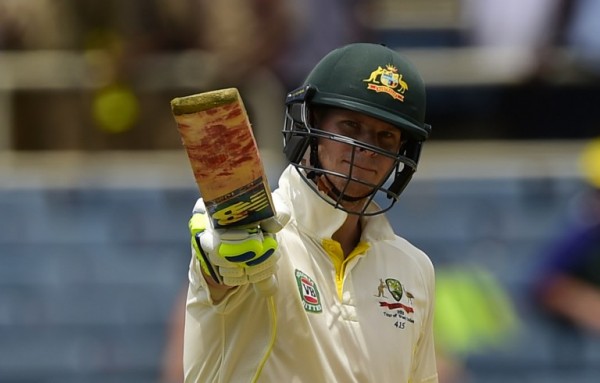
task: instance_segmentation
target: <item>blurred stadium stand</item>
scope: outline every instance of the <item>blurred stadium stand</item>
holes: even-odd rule
[[[405,1],[380,0],[360,3],[356,11],[372,41],[381,42],[405,53],[421,71],[428,87],[428,120],[435,127],[433,140],[488,139],[579,139],[597,136],[600,109],[595,107],[600,93],[600,75],[583,70],[570,46],[558,37],[547,46],[474,43],[473,33],[466,21],[464,6],[472,0],[445,0]],[[96,91],[110,83],[116,54],[108,49],[72,50],[45,49],[0,51],[0,148],[22,150],[175,149],[180,143],[173,129],[167,103],[171,98],[217,86],[211,82],[220,65],[209,52],[188,47],[184,50],[150,50],[131,59],[125,85],[138,97],[140,117],[132,128],[117,134],[101,130],[90,112]],[[267,118],[268,122],[255,122],[255,126],[279,127],[282,111],[269,106],[281,101],[283,96],[272,73],[264,73],[248,83],[241,94],[250,100],[255,97],[250,93],[264,91],[272,96],[265,104],[250,105],[250,112]],[[546,28],[558,34],[550,23]]]

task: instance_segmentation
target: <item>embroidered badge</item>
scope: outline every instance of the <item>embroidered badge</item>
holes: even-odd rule
[[[378,68],[371,72],[369,78],[362,80],[368,83],[367,89],[372,90],[378,93],[386,93],[395,99],[404,102],[404,94],[408,89],[408,84],[402,79],[403,75],[398,73],[398,69],[392,65],[388,64],[385,68],[378,66]]]
[[[320,300],[320,295],[316,283],[307,275],[300,270],[296,270],[295,275],[299,291],[301,297],[303,302],[304,308],[307,312],[316,313],[322,312],[322,306]]]
[[[401,329],[405,328],[406,322],[414,323],[412,316],[414,309],[412,306],[414,295],[407,291],[400,281],[390,278],[384,280],[379,278],[379,283],[377,289],[377,293],[374,297],[381,298],[388,298],[386,291],[392,297],[394,301],[379,299],[378,298],[379,306],[382,310],[384,316],[395,320],[394,326]],[[401,302],[403,298],[409,302],[403,303]]]

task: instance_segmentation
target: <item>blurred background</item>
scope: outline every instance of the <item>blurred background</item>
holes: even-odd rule
[[[299,86],[310,68],[330,49],[354,41],[380,42],[404,53],[420,68],[428,88],[428,122],[434,126],[415,178],[389,217],[399,233],[428,253],[436,266],[438,282],[436,325],[441,382],[489,383],[504,382],[597,382],[600,375],[600,248],[598,235],[600,172],[600,2],[593,0],[0,0],[0,382],[180,382],[181,302],[189,259],[187,221],[198,193],[170,111],[169,101],[174,97],[230,86],[238,87],[246,103],[273,187],[285,163],[281,153],[284,92]]]

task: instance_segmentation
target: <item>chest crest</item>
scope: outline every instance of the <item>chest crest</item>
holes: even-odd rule
[[[374,295],[377,299],[379,309],[384,317],[389,319],[397,329],[402,329],[406,328],[407,324],[414,324],[414,310],[413,303],[414,297],[412,293],[406,289],[402,283],[396,279],[390,278],[380,278]]]
[[[295,270],[295,276],[299,292],[305,311],[312,313],[322,313],[322,308],[321,299],[318,287],[316,283],[306,274],[299,270]]]

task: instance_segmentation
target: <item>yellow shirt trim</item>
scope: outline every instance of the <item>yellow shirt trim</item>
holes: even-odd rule
[[[322,240],[322,246],[332,261],[335,268],[335,277],[336,289],[339,299],[342,300],[343,290],[343,284],[346,267],[349,261],[350,261],[359,255],[364,254],[370,247],[369,242],[359,242],[353,251],[345,258],[340,242],[326,238]]]

